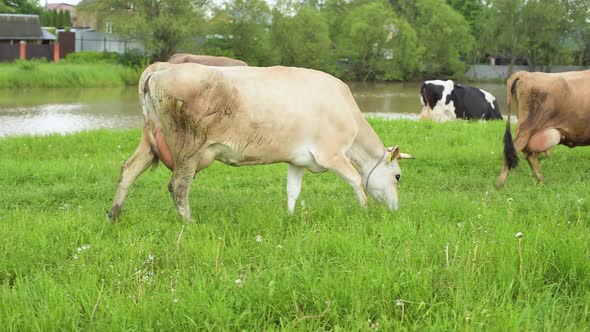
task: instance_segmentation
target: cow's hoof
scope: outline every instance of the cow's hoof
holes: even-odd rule
[[[116,205],[112,207],[111,210],[107,212],[107,217],[108,221],[112,223],[116,222],[119,216],[121,209],[121,207],[117,205]]]

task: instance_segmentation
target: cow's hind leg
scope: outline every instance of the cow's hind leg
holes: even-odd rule
[[[173,175],[169,184],[169,190],[179,213],[185,222],[191,222],[191,216],[189,203],[189,192],[191,183],[196,175],[197,163],[195,162],[178,163],[173,171]]]
[[[172,178],[169,184],[169,190],[176,205],[179,213],[185,222],[191,222],[191,215],[189,203],[189,193],[191,184],[199,171],[204,169],[210,165],[214,160],[214,155],[205,149],[202,149],[193,154],[193,157],[189,158],[177,158],[180,160],[184,160],[175,165]]]
[[[321,166],[336,173],[340,177],[346,181],[353,189],[361,206],[366,207],[367,205],[367,197],[362,186],[362,177],[352,165],[348,159],[343,155],[338,154],[327,158],[319,158],[316,155],[316,160],[320,166]]]
[[[295,205],[301,191],[302,180],[305,169],[301,167],[289,164],[288,167],[287,185],[288,207],[288,211],[290,214],[294,214]]]
[[[147,135],[146,129],[145,128],[141,140],[133,155],[126,161],[122,164],[117,191],[111,209],[108,213],[108,219],[114,223],[120,214],[123,203],[129,188],[137,178],[140,175],[147,169],[154,160],[155,157],[151,149]]]
[[[190,207],[188,203],[189,189],[195,175],[195,171],[196,167],[188,167],[179,167],[175,168],[173,175],[168,187],[179,213],[185,222],[190,222],[191,218]]]

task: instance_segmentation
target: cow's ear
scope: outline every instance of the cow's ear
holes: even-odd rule
[[[387,148],[388,156],[387,158],[388,162],[391,162],[399,158],[400,154],[400,150],[398,145],[395,145],[397,146]]]

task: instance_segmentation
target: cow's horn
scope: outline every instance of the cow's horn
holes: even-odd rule
[[[400,159],[416,159],[415,157],[409,154],[404,153],[400,153],[399,158]]]

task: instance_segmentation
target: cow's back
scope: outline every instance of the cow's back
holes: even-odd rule
[[[502,119],[500,111],[495,98],[490,93],[475,87],[465,86],[456,84],[451,95],[451,99],[454,103],[456,108],[456,113],[458,118],[469,119],[489,120],[496,119]]]
[[[252,152],[265,157],[274,156],[275,160],[263,160],[266,162],[287,161],[290,152],[302,145],[308,144],[319,145],[350,146],[358,133],[359,123],[366,121],[360,112],[347,86],[339,80],[325,73],[308,69],[284,67],[210,67],[190,63],[180,64],[161,64],[151,75],[148,86],[152,92],[152,99],[158,103],[157,112],[165,132],[169,135],[178,132],[189,133],[210,144],[224,144],[232,146],[244,146],[244,153]]]
[[[246,62],[239,60],[221,56],[199,55],[192,54],[186,53],[177,53],[172,55],[167,62],[175,64],[188,63],[196,63],[209,66],[247,66]]]

